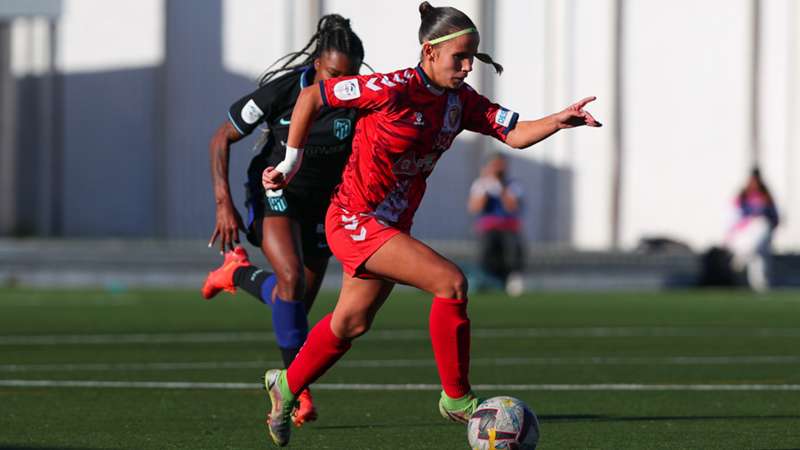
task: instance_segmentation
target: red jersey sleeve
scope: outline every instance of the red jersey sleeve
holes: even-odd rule
[[[464,98],[464,106],[463,125],[465,129],[493,137],[504,142],[509,132],[514,129],[519,118],[519,114],[490,101],[485,97],[481,95],[468,85],[463,86]]]
[[[373,74],[348,77],[342,77],[319,81],[320,91],[324,105],[333,108],[351,108],[371,110],[385,109],[390,103],[393,96],[392,91],[381,84],[383,80],[387,80],[386,76],[381,74]]]

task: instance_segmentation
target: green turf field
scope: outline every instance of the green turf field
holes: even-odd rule
[[[758,297],[741,291],[651,294],[533,294],[517,299],[488,295],[473,295],[470,306],[473,328],[471,379],[482,395],[510,394],[526,400],[541,418],[541,449],[800,449],[800,292],[782,292]],[[267,401],[257,385],[265,368],[278,365],[268,310],[243,294],[205,302],[194,292],[137,292],[0,290],[0,449],[81,449],[126,448],[237,449],[270,447],[262,424]],[[426,330],[429,297],[407,290],[395,293],[379,315],[375,326],[321,382],[315,393],[321,419],[294,433],[290,447],[306,449],[467,449],[465,428],[437,417],[436,374]],[[312,322],[332,308],[334,295],[323,294],[313,313]],[[368,384],[373,390],[354,390],[355,383]],[[424,385],[413,390],[395,390],[410,384]],[[64,381],[84,382],[66,387]]]

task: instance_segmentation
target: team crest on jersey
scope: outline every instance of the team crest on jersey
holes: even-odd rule
[[[358,80],[354,79],[350,79],[346,80],[340,81],[334,85],[334,94],[338,99],[343,100],[349,100],[354,99],[360,97],[360,90]]]
[[[333,122],[333,132],[336,137],[340,140],[344,140],[350,135],[351,129],[351,123],[350,119],[335,119]]]
[[[442,132],[449,133],[457,132],[460,126],[460,122],[462,110],[462,106],[458,94],[450,93],[448,97],[447,108],[446,106],[442,129]]]

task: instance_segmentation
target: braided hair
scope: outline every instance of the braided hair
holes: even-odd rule
[[[336,51],[348,56],[356,70],[363,64],[369,66],[363,62],[364,50],[362,42],[351,28],[349,19],[337,14],[330,14],[322,17],[318,22],[316,32],[301,50],[287,54],[272,63],[257,79],[260,88],[281,74],[292,71],[298,68],[310,65],[326,51]],[[263,126],[261,136],[254,142],[253,151],[258,153],[269,140],[271,131],[268,126]],[[284,63],[277,68],[273,68],[282,62]]]
[[[420,44],[463,30],[470,28],[477,28],[471,19],[465,14],[456,8],[448,7],[434,7],[428,1],[423,1],[419,6],[421,21],[418,36]],[[497,73],[501,74],[503,70],[503,66],[494,61],[490,55],[485,53],[478,53],[474,56],[479,60],[487,64],[491,64]]]
[[[264,71],[258,78],[258,85],[263,86],[279,74],[291,71],[297,68],[309,65],[325,51],[336,51],[348,56],[356,68],[360,67],[364,58],[364,50],[362,42],[351,28],[349,19],[337,14],[330,14],[322,17],[317,24],[317,29],[308,42],[301,50],[287,54],[277,60]],[[282,61],[286,61],[279,67],[272,69]]]

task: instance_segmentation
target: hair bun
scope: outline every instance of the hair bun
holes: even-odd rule
[[[326,30],[341,29],[350,29],[350,20],[338,14],[330,14],[322,17],[318,24],[318,31]]]
[[[424,1],[419,5],[419,9],[420,15],[422,18],[431,12],[435,9],[428,1]]]

